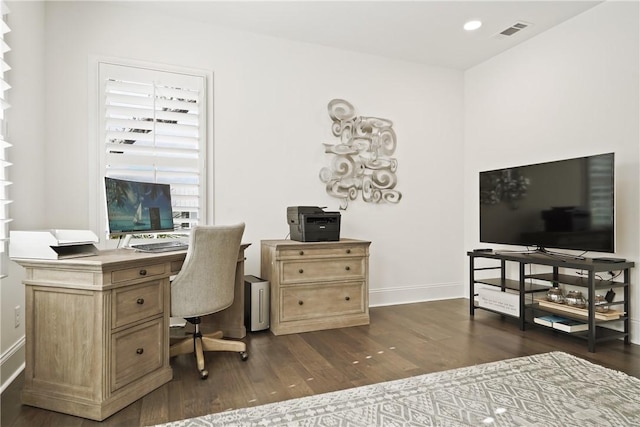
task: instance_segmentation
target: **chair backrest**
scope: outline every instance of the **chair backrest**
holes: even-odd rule
[[[220,311],[228,307],[233,303],[237,261],[245,224],[241,223],[237,225],[225,226],[197,226],[192,229],[188,251],[182,268],[171,283],[171,316],[187,318],[202,316]]]

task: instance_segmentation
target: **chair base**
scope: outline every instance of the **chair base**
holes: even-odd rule
[[[194,353],[196,358],[196,364],[202,379],[208,378],[208,372],[205,368],[204,363],[204,351],[234,351],[240,353],[242,361],[246,361],[248,357],[246,350],[246,343],[239,341],[234,341],[222,339],[223,335],[222,331],[205,334],[200,333],[198,324],[196,324],[196,330],[187,337],[175,343],[170,346],[170,357],[185,354]]]

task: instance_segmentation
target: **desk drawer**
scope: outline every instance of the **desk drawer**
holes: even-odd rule
[[[364,287],[363,281],[337,284],[326,284],[322,286],[292,286],[281,289],[281,322],[291,321],[361,313],[365,312],[363,291]]]
[[[111,275],[111,279],[112,283],[118,283],[145,278],[151,278],[165,274],[166,263],[158,263],[160,264],[147,265],[140,267],[131,268],[113,271]]]
[[[332,258],[338,256],[364,256],[366,253],[366,248],[361,245],[354,245],[352,246],[343,244],[336,247],[328,247],[324,248],[320,247],[306,247],[282,249],[279,253],[280,259],[289,259],[293,258],[306,259],[316,257],[330,257]]]
[[[364,278],[364,273],[365,267],[364,258],[356,257],[357,258],[319,259],[315,259],[300,261],[286,261],[282,262],[282,269],[281,284],[326,281],[343,280]]]
[[[163,339],[163,317],[117,333],[112,336],[113,355],[112,392],[144,376],[153,371],[162,367],[163,347],[165,343]]]
[[[157,315],[162,313],[164,304],[163,291],[162,285],[166,279],[160,279],[135,285],[119,288],[113,290],[112,320],[114,329],[141,320]]]

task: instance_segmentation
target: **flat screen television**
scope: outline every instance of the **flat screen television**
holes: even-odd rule
[[[537,250],[551,248],[611,253],[615,252],[614,178],[615,166],[614,153],[595,155],[479,172],[480,210],[480,242],[531,247]]]
[[[110,237],[115,237],[138,233],[143,234],[147,233],[168,232],[174,231],[174,227],[170,185],[154,183],[131,181],[105,177],[105,188],[107,215],[108,233]]]

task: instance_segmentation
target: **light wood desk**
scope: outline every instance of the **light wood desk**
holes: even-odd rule
[[[179,272],[187,251],[150,254],[120,249],[100,252],[97,256],[60,260],[12,259],[26,269],[25,288],[26,296],[25,319],[26,352],[25,383],[21,398],[24,404],[101,421],[172,379],[169,359],[170,276]],[[242,244],[238,256],[234,303],[231,307],[213,316],[210,321],[224,331],[225,337],[242,338],[247,334],[244,322],[244,251],[250,244]]]

